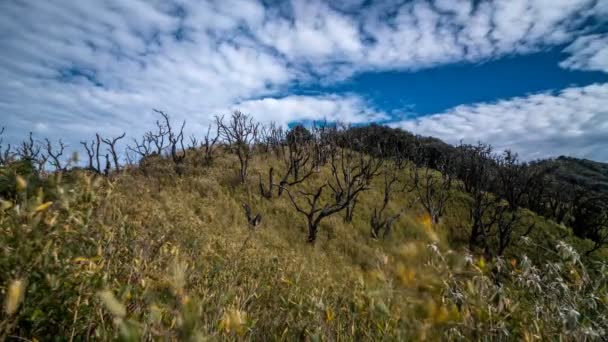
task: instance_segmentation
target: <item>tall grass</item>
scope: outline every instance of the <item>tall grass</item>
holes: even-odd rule
[[[42,186],[16,177],[17,199],[2,201],[0,213],[0,288],[5,299],[0,319],[0,339],[59,340],[342,340],[420,340],[424,339],[475,340],[598,340],[607,335],[608,279],[605,263],[584,264],[575,249],[558,239],[553,226],[530,214],[543,228],[519,242],[506,258],[489,261],[468,254],[458,241],[466,228],[465,219],[455,204],[441,223],[434,226],[421,208],[412,207],[395,224],[389,241],[377,241],[369,238],[369,214],[382,197],[378,186],[362,194],[352,222],[346,224],[338,214],[323,222],[316,245],[305,244],[305,223],[286,198],[265,199],[259,196],[255,179],[275,162],[270,156],[257,156],[252,162],[249,183],[240,186],[234,156],[221,155],[210,168],[186,168],[182,177],[176,177],[169,161],[159,159],[150,164],[145,173],[133,168],[109,179],[80,171],[51,175]],[[262,223],[254,233],[249,230],[241,207],[244,201],[262,215]],[[405,193],[390,204],[394,212],[407,206],[414,200]],[[311,178],[308,187],[323,181],[329,171],[325,170]]]

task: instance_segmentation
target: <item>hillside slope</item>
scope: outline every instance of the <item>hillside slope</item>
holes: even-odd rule
[[[555,177],[560,181],[565,183],[578,185],[590,191],[597,191],[608,195],[608,163],[603,163],[590,160],[561,156],[555,159],[539,161],[539,165],[547,168],[549,174]]]
[[[351,223],[344,223],[342,212],[323,221],[315,245],[306,243],[306,222],[285,195],[268,200],[259,195],[258,175],[265,176],[272,165],[280,173],[283,163],[269,154],[255,156],[246,185],[240,185],[236,156],[222,153],[209,167],[196,166],[194,159],[180,176],[176,175],[169,159],[156,159],[146,165],[145,176],[139,168],[128,169],[110,179],[81,171],[51,175],[43,191],[24,196],[31,184],[26,179],[16,182],[21,195],[15,202],[4,201],[0,217],[0,261],[1,287],[7,301],[0,320],[0,337],[14,336],[42,340],[47,336],[134,340],[280,339],[295,340],[339,340],[416,339],[545,338],[597,336],[606,330],[606,282],[605,275],[591,277],[573,249],[558,239],[581,244],[564,229],[527,212],[527,217],[538,225],[531,235],[515,242],[506,259],[491,262],[468,254],[464,248],[468,227],[463,195],[456,193],[444,218],[435,226],[409,192],[398,194],[387,209],[391,212],[403,211],[386,241],[371,239],[369,221],[371,211],[383,201],[378,178],[361,196]],[[324,182],[330,170],[326,166],[298,188],[304,192]],[[253,230],[248,226],[243,206],[246,202],[262,220]],[[564,308],[582,313],[581,318],[564,315]],[[542,306],[544,314],[539,316],[533,310]]]

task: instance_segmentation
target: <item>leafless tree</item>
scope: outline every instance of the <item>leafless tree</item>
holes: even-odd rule
[[[255,141],[258,133],[259,124],[254,122],[253,118],[236,110],[231,116],[226,124],[221,118],[216,118],[217,123],[219,128],[221,137],[227,142],[230,149],[238,157],[240,166],[239,174],[241,183],[245,184],[248,171],[249,163],[253,155],[252,145]]]
[[[426,163],[422,164],[422,167],[418,167],[413,163],[411,163],[410,172],[411,182],[412,186],[411,190],[415,192],[421,203],[434,223],[435,224],[439,223],[439,219],[444,215],[449,200],[451,196],[452,182],[452,178],[449,170],[451,162],[448,155],[442,157],[436,162],[438,170],[434,170]]]
[[[286,136],[285,132],[282,127],[278,126],[275,122],[271,122],[268,129],[269,130],[268,135],[268,141],[270,150],[272,150],[275,155],[277,159],[281,159],[285,153],[284,149],[285,145],[284,143],[286,140]]]
[[[145,158],[149,156],[153,153],[153,148],[152,144],[153,142],[151,136],[148,131],[142,138],[141,142],[134,138],[133,141],[135,145],[134,147],[128,146],[127,145],[127,149],[137,154],[141,158]]]
[[[157,140],[156,144],[162,150],[165,137],[166,135],[168,146],[170,149],[171,157],[175,165],[176,172],[180,175],[183,173],[183,167],[187,154],[187,150],[184,146],[184,130],[186,123],[185,119],[181,124],[179,131],[174,130],[171,124],[169,115],[160,110],[154,109],[154,111],[162,116],[164,121],[163,123],[157,122],[158,134],[152,136]]]
[[[92,170],[98,172],[98,169],[94,167],[95,151],[95,142],[93,139],[90,144],[86,141],[80,141],[80,143],[84,148],[87,154],[88,160],[88,164],[87,169]]]
[[[109,146],[108,147],[107,151],[112,155],[113,163],[114,161],[115,172],[119,173],[120,169],[119,158],[116,148],[116,145],[119,140],[124,138],[126,136],[126,132],[121,135],[113,138],[111,138],[101,139],[103,143],[104,143]],[[106,160],[108,160],[108,155],[106,155]]]
[[[504,200],[496,204],[494,208],[494,213],[498,238],[498,242],[496,250],[497,255],[502,255],[511,242],[513,233],[515,229],[523,224],[523,215],[520,209],[525,203],[526,199],[526,195],[530,193],[539,175],[536,169],[530,168],[527,164],[519,162],[517,155],[508,150],[501,155],[493,157],[496,165],[496,180],[490,184],[494,187],[494,192]],[[524,234],[529,234],[534,225],[532,223]]]
[[[298,146],[300,147],[291,146],[288,153],[285,154],[283,159],[286,166],[286,170],[280,180],[277,188],[278,196],[281,197],[284,191],[287,187],[296,185],[303,182],[316,172],[315,171],[314,165],[311,160],[311,154],[310,149],[305,146]],[[268,188],[267,190],[260,174],[259,181],[260,192],[262,196],[269,199],[272,198],[276,184],[274,184],[274,168],[270,166],[268,176]],[[293,143],[289,145],[296,145]]]
[[[461,144],[458,148],[458,173],[463,181],[460,182],[461,188],[464,192],[468,193],[471,198],[469,209],[469,218],[471,222],[471,232],[469,240],[469,247],[472,251],[478,249],[482,249],[486,254],[490,254],[489,238],[491,233],[492,228],[497,222],[501,215],[496,215],[496,209],[500,207],[500,198],[493,194],[488,190],[493,182],[496,180],[496,170],[493,164],[492,157],[492,150],[491,146],[480,143],[476,145],[467,145]]]
[[[387,215],[385,212],[392,197],[393,193],[404,191],[406,187],[402,185],[398,187],[399,183],[398,175],[401,168],[397,165],[391,165],[385,164],[383,172],[383,201],[380,208],[374,208],[370,219],[371,233],[372,238],[376,239],[380,237],[380,233],[383,232],[383,238],[386,239],[389,235],[393,224],[400,216],[402,212],[401,211],[392,215]]]
[[[97,173],[101,173],[99,162],[98,154],[97,154],[99,149],[96,140],[91,140],[90,144],[86,141],[81,141],[80,144],[83,145],[86,151],[88,158],[88,165],[87,169],[93,171]],[[94,161],[98,161],[97,162],[95,166]],[[97,139],[97,142],[99,142],[99,139]]]
[[[100,155],[101,141],[101,135],[98,133],[96,133],[95,155],[96,161],[96,166],[99,174],[100,172],[101,174],[101,165],[100,161],[101,153]]]
[[[41,149],[40,145],[36,143],[33,137],[33,133],[30,131],[28,139],[23,141],[17,148],[16,152],[19,158],[24,159],[33,160],[31,161],[36,161],[40,155]]]
[[[3,135],[5,131],[5,127],[0,128],[0,166],[8,164],[13,158],[13,154],[11,150],[11,145],[9,144],[8,143],[6,147],[3,147],[3,140],[2,135]]]
[[[378,173],[383,163],[383,159],[377,157],[372,154],[365,154],[365,149],[358,146],[359,142],[348,137],[344,136],[346,147],[338,147],[334,143],[337,153],[330,154],[331,165],[332,181],[328,183],[337,202],[347,199],[344,218],[346,222],[352,221],[354,210],[358,201],[358,197],[361,192],[369,189],[370,182]]]
[[[220,138],[220,129],[219,125],[215,125],[214,135],[211,134],[212,130],[212,125],[210,124],[205,135],[204,140],[202,145],[203,151],[203,165],[205,166],[211,164],[213,160],[216,148],[216,144],[217,144]]]
[[[48,158],[50,164],[54,167],[56,171],[64,171],[66,167],[62,163],[60,159],[64,152],[66,146],[60,138],[58,142],[59,146],[58,150],[55,150],[52,145],[51,141],[47,138],[45,139],[46,145],[45,143],[46,153],[46,158]]]
[[[341,211],[350,206],[352,209],[352,204],[360,193],[370,188],[371,181],[382,165],[382,160],[369,156],[367,156],[363,153],[345,149],[341,149],[340,157],[332,159],[332,178],[311,192],[306,192],[299,190],[296,195],[294,190],[291,190],[285,187],[291,202],[297,211],[306,217],[308,230],[308,236],[307,240],[310,244],[315,242],[319,226],[323,219]],[[327,199],[323,200],[322,196],[325,188],[330,188],[332,192],[332,196]],[[301,197],[305,199],[305,204],[301,204],[298,198]]]

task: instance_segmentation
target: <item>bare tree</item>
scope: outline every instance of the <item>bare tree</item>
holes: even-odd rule
[[[498,238],[498,242],[496,250],[497,255],[502,255],[511,242],[513,233],[516,228],[522,225],[523,221],[522,211],[520,209],[524,204],[526,200],[526,196],[533,187],[533,185],[538,176],[534,169],[530,168],[524,163],[519,163],[517,155],[508,150],[500,156],[495,156],[494,161],[496,165],[496,180],[491,185],[495,188],[494,192],[501,197],[505,201],[497,201],[494,207],[494,213]],[[530,225],[525,234],[529,234],[534,225]]]
[[[387,207],[394,192],[400,192],[405,190],[405,186],[397,187],[398,183],[398,173],[401,169],[397,163],[393,165],[385,164],[383,172],[383,201],[380,208],[374,208],[370,219],[371,233],[371,237],[375,239],[379,238],[382,231],[384,240],[389,236],[393,224],[400,216],[402,212],[401,211],[395,214],[391,215],[386,214]]]
[[[450,173],[451,161],[449,156],[445,155],[435,161],[437,170],[433,170],[427,162],[423,162],[422,167],[418,167],[413,163],[411,163],[410,174],[412,187],[411,190],[415,192],[421,203],[434,223],[435,224],[439,223],[439,219],[445,214],[447,204],[451,196],[452,180]]]
[[[221,137],[227,142],[232,152],[238,156],[240,167],[239,174],[241,183],[245,184],[250,160],[253,154],[252,144],[255,142],[259,127],[259,124],[254,122],[252,117],[251,117],[238,111],[234,111],[227,123],[226,123],[220,118],[215,117],[220,131]]]
[[[472,251],[480,247],[486,254],[490,254],[489,237],[492,228],[496,223],[500,216],[495,214],[497,206],[500,202],[500,199],[488,190],[496,178],[496,174],[492,159],[492,150],[491,146],[480,143],[476,145],[465,145],[461,144],[458,148],[459,155],[458,172],[461,176],[461,180],[466,180],[459,183],[464,191],[470,195],[471,199],[469,209],[469,218],[471,222],[471,232],[469,240],[469,247]]]
[[[345,222],[352,221],[354,210],[358,201],[358,197],[361,192],[369,189],[370,182],[378,173],[383,163],[383,159],[376,157],[372,154],[365,155],[365,149],[360,146],[355,146],[360,142],[346,138],[347,147],[336,148],[340,151],[330,154],[331,164],[332,181],[328,183],[333,192],[337,203],[346,198],[345,213]]]
[[[340,160],[336,158],[332,158],[332,178],[311,192],[297,191],[298,196],[292,193],[293,191],[285,188],[292,203],[297,211],[306,217],[308,230],[308,235],[307,242],[314,243],[316,239],[319,226],[323,219],[341,211],[350,206],[360,193],[370,188],[371,181],[382,165],[382,160],[346,149],[341,149]],[[332,189],[332,196],[325,200],[321,198],[326,187]],[[298,202],[298,197],[305,198],[305,205]]]
[[[66,146],[60,138],[58,142],[59,144],[59,149],[55,151],[50,140],[45,138],[46,146],[45,144],[47,158],[49,159],[49,163],[54,167],[56,171],[64,171],[66,167],[62,163],[60,159],[64,152]]]
[[[152,139],[148,132],[142,137],[141,142],[134,138],[133,140],[135,147],[127,146],[127,149],[137,154],[141,158],[145,158],[149,156],[153,153]]]
[[[402,154],[397,151],[395,154],[395,158],[389,163],[384,163],[383,172],[383,198],[381,208],[374,208],[370,219],[371,233],[372,238],[376,239],[380,237],[380,232],[382,232],[382,238],[385,239],[389,236],[393,223],[400,217],[403,211],[399,211],[398,213],[391,215],[386,213],[387,208],[393,194],[402,192],[406,190],[406,185],[404,184],[399,185],[399,176],[405,166],[405,161],[402,157]]]
[[[8,143],[6,147],[3,147],[3,140],[2,135],[3,135],[5,131],[5,127],[0,128],[0,166],[8,164],[13,158],[13,154],[11,150],[11,145],[9,144]]]
[[[91,140],[90,144],[86,141],[81,141],[80,144],[83,145],[86,151],[88,158],[88,164],[87,169],[93,171],[97,173],[101,173],[100,169],[99,168],[99,159],[97,154],[98,150],[99,150],[97,146],[98,146],[95,140]],[[94,164],[95,159],[97,161],[97,165]]]
[[[274,153],[277,159],[283,158],[284,154],[284,142],[286,141],[285,132],[282,127],[278,126],[272,121],[269,126],[268,141],[270,148]]]
[[[290,148],[290,152],[284,155],[284,161],[286,165],[286,170],[279,182],[278,187],[278,196],[281,197],[285,188],[299,184],[303,182],[315,173],[314,165],[311,161],[309,150],[301,147],[296,152]],[[269,185],[267,190],[260,174],[259,181],[260,192],[262,196],[268,199],[272,198],[274,192],[273,190],[275,185],[273,180],[274,178],[274,167],[269,167],[268,180]]]
[[[100,158],[101,154],[100,153],[101,141],[101,137],[99,133],[96,133],[95,155],[96,161],[96,167],[98,171],[98,173],[101,173],[101,167]]]
[[[126,132],[121,135],[113,138],[101,139],[104,144],[108,145],[108,151],[112,156],[113,161],[114,163],[115,171],[118,173],[120,170],[119,159],[118,154],[116,150],[116,144],[119,140],[124,138],[126,136]],[[106,160],[108,160],[108,155],[106,155]]]
[[[41,147],[34,141],[32,132],[30,132],[28,139],[23,141],[17,148],[16,154],[22,159],[26,159],[36,161],[40,155]]]
[[[306,133],[301,129],[295,128],[287,134],[288,153],[283,153],[283,160],[285,164],[286,170],[279,182],[278,191],[279,198],[286,187],[300,184],[310,177],[315,171],[312,161],[310,144],[313,138],[312,135]],[[273,185],[272,181],[274,169],[270,167],[269,172],[269,191],[264,191],[264,185],[260,176],[260,189],[263,196],[267,198],[271,198]]]
[[[210,124],[205,135],[204,140],[202,145],[203,149],[203,165],[206,166],[211,164],[213,160],[216,148],[216,144],[218,143],[220,136],[220,131],[219,133],[220,127],[217,125],[215,125],[215,130],[213,135],[211,135],[212,125]]]
[[[153,110],[164,118],[164,123],[157,123],[159,131],[157,140],[160,139],[157,146],[162,146],[166,135],[168,142],[168,146],[170,149],[171,157],[175,165],[175,172],[180,175],[183,173],[183,167],[187,154],[187,150],[184,146],[184,130],[186,123],[185,119],[181,124],[179,131],[174,130],[171,124],[169,115],[162,111],[155,109]]]

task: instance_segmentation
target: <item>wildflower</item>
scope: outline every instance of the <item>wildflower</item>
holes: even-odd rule
[[[8,287],[5,304],[5,311],[8,315],[12,315],[16,312],[24,297],[25,283],[23,280],[19,279],[17,280],[13,280]]]

